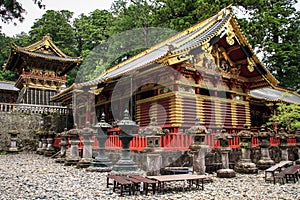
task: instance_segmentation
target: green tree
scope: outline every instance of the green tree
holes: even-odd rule
[[[36,21],[29,32],[29,37],[30,35],[31,42],[35,42],[39,40],[48,33],[57,46],[66,54],[70,56],[77,56],[79,55],[76,47],[76,43],[75,32],[72,26],[72,22],[73,12],[65,10],[57,11],[51,10],[47,10],[45,14],[41,18]]]
[[[96,46],[107,40],[110,36],[110,27],[112,26],[113,16],[109,11],[105,10],[99,10],[97,9],[89,14],[88,16],[82,14],[77,18],[75,19],[73,24],[75,29],[77,42],[78,44],[78,49],[82,57],[86,57],[86,52],[84,51],[89,51],[91,50]]]
[[[241,20],[242,27],[248,37],[248,39],[254,46],[257,50],[257,52],[262,53],[264,63],[277,79],[281,82],[280,85],[293,90],[299,89],[300,85],[300,48],[299,44],[300,36],[300,24],[299,11],[296,11],[295,6],[296,0],[272,0],[270,1],[254,1],[246,7],[246,11],[249,17],[248,19]]]
[[[17,19],[21,22],[24,20],[24,16],[23,15],[26,11],[22,6],[21,2],[16,0],[4,0],[0,1],[0,17],[2,22],[7,23],[11,22],[12,20]],[[42,0],[33,0],[34,4],[37,4],[39,8],[44,8],[46,7],[42,4]]]
[[[299,128],[300,128],[300,105],[295,104],[291,104],[279,103],[281,104],[277,104],[276,113],[276,114],[272,116],[269,120],[268,126],[269,125],[273,125],[274,122],[276,122],[278,128],[284,128],[290,132],[293,133]]]
[[[15,81],[18,75],[8,70],[5,70],[4,68],[4,64],[6,63],[10,53],[10,46],[13,40],[12,38],[8,37],[1,33],[0,34],[0,43],[1,47],[0,52],[0,80],[4,80]]]

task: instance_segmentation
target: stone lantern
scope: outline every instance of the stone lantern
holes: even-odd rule
[[[280,129],[277,136],[275,137],[280,139],[280,143],[279,146],[281,150],[281,160],[284,161],[288,161],[289,157],[288,159],[288,146],[289,148],[288,142],[289,134],[283,129],[285,128],[280,128]]]
[[[161,155],[163,150],[161,147],[161,136],[165,135],[165,134],[160,126],[158,126],[156,118],[152,118],[150,124],[144,129],[139,131],[139,135],[146,136],[147,143],[147,147],[144,150],[145,153],[147,153],[146,160],[147,158],[147,175],[150,175],[155,176],[160,174],[160,170],[162,166],[162,155]]]
[[[269,153],[270,143],[270,137],[274,136],[275,135],[271,132],[266,130],[266,128],[263,124],[258,132],[258,134],[257,136],[259,140],[259,145],[261,149],[261,157],[259,161],[257,163],[257,167],[262,170],[264,170],[274,165],[275,163],[270,157]]]
[[[191,152],[192,154],[193,152],[193,169],[194,173],[199,174],[205,174],[205,156],[207,152],[208,148],[208,147],[204,142],[206,134],[208,133],[206,127],[200,124],[200,120],[201,119],[197,118],[196,119],[195,125],[188,129],[187,132],[188,134],[192,134],[193,136],[193,143],[189,148]]]
[[[60,163],[64,163],[66,159],[66,154],[68,143],[68,139],[67,128],[65,128],[63,132],[57,135],[59,136],[61,140],[60,141],[60,157],[55,160],[55,162]]]
[[[47,147],[45,151],[44,150],[44,155],[50,157],[48,156],[53,156],[51,155],[55,154],[55,150],[53,146],[53,143],[55,135],[55,131],[52,129],[55,127],[51,126],[49,131],[48,132],[46,140],[47,142]]]
[[[86,168],[90,166],[93,159],[92,158],[92,145],[94,142],[93,138],[91,137],[95,134],[95,130],[90,127],[90,123],[88,122],[86,122],[86,126],[82,129],[79,132],[79,136],[82,136],[83,138],[82,142],[83,144],[83,152],[82,159],[77,163],[77,167],[80,168]]]
[[[222,169],[218,170],[217,173],[217,177],[222,178],[231,178],[236,176],[234,170],[230,169],[229,168],[229,157],[228,155],[231,150],[232,150],[229,146],[229,140],[233,138],[232,137],[229,133],[227,133],[225,128],[223,127],[220,134],[216,136],[216,139],[220,141],[220,147],[222,163]]]
[[[119,137],[122,143],[122,153],[121,157],[113,167],[112,174],[125,174],[123,175],[130,174],[137,174],[141,173],[137,165],[130,157],[130,148],[129,150],[130,141],[134,138],[133,133],[132,135],[133,130],[137,130],[138,126],[135,122],[129,119],[129,111],[126,109],[124,112],[124,118],[120,121],[116,124],[118,125],[120,129],[120,133]]]
[[[40,128],[39,129],[36,133],[36,134],[38,137],[38,147],[36,151],[37,154],[43,154],[42,152],[43,144],[42,137],[43,139],[44,131],[44,124],[43,120],[38,124],[40,124]]]
[[[19,131],[14,129],[15,130],[11,130],[7,133],[10,135],[10,147],[8,151],[12,153],[18,153],[17,140],[17,136],[20,132]]]
[[[235,171],[239,173],[252,174],[259,172],[256,166],[255,163],[252,162],[250,157],[251,153],[252,143],[252,137],[256,136],[255,135],[253,132],[252,133],[248,127],[249,126],[245,126],[244,130],[240,131],[234,136],[238,136],[240,139],[240,147],[242,151],[242,158],[235,166]]]
[[[298,148],[298,160],[296,160],[296,164],[300,164],[300,129],[298,128],[295,134],[296,140],[296,145]]]
[[[97,156],[95,158],[91,164],[91,166],[87,168],[87,171],[107,172],[111,171],[112,169],[112,163],[109,158],[105,155],[105,143],[108,137],[107,130],[113,127],[109,124],[105,122],[105,115],[106,114],[102,113],[101,119],[93,128],[97,130],[97,132],[95,135],[97,139],[99,147]]]
[[[75,124],[73,129],[69,130],[67,133],[67,134],[70,139],[70,154],[66,156],[66,158],[65,165],[68,166],[73,165],[77,165],[80,159],[79,155],[78,146],[80,142],[79,137],[79,133],[78,135],[79,130],[77,129],[77,125]]]

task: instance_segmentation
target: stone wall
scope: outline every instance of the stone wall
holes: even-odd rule
[[[0,112],[0,141],[1,139],[0,146],[0,151],[7,151],[10,146],[10,136],[8,133],[9,130],[15,129],[19,131],[20,133],[18,136],[17,143],[18,149],[21,151],[25,151],[23,150],[30,151],[35,150],[37,144],[36,131],[40,128],[40,124],[42,117],[40,114],[23,113],[5,112]]]
[[[62,132],[67,125],[70,130],[73,126],[73,120],[72,115],[61,115],[57,113],[47,114],[32,113],[12,112],[0,112],[0,141],[1,139],[0,146],[0,151],[7,151],[10,146],[10,136],[8,133],[9,130],[14,129],[18,130],[20,133],[18,136],[17,145],[19,151],[32,151],[36,150],[37,146],[38,140],[36,133],[41,127],[41,122],[46,123],[46,118],[51,121],[50,123],[52,124],[56,133]]]

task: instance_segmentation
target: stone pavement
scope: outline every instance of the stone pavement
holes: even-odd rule
[[[0,200],[21,199],[100,199],[144,199],[172,199],[176,200],[207,199],[223,200],[230,199],[247,199],[251,200],[256,199],[262,200],[267,199],[286,199],[295,200],[300,199],[300,181],[295,184],[291,183],[282,185],[269,183],[265,183],[263,170],[256,175],[245,175],[237,174],[236,178],[228,179],[218,179],[216,175],[212,175],[213,182],[205,184],[204,190],[181,191],[181,187],[184,183],[177,183],[176,189],[169,191],[165,194],[155,194],[157,195],[147,194],[149,196],[139,195],[119,197],[119,193],[113,193],[111,188],[106,188],[106,173],[88,172],[84,169],[78,169],[72,166],[64,166],[58,163],[55,163],[53,159],[35,154],[25,153],[11,155],[0,155]]]

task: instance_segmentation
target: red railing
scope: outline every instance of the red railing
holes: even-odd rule
[[[278,139],[271,137],[270,140],[270,146],[278,146],[280,143],[280,139]]]
[[[161,147],[165,150],[177,150],[184,151],[189,149],[189,147],[193,142],[193,136],[189,134],[184,134],[172,133],[166,136],[161,136]],[[147,148],[147,139],[145,136],[141,136],[135,133],[134,137],[130,143],[130,150],[143,151],[146,146]],[[105,149],[110,150],[122,150],[122,143],[118,135],[110,135],[107,140],[105,144]],[[206,135],[204,143],[214,149],[220,148],[220,141],[215,139],[216,133]],[[238,137],[234,137],[228,141],[231,148],[240,148],[239,144],[241,139]],[[272,137],[270,140],[270,146],[277,146],[280,144],[280,140]],[[296,146],[296,138],[289,138],[287,143],[291,146]],[[258,138],[252,138],[252,146],[255,147],[259,146],[259,142]],[[93,136],[94,143],[92,147],[96,150],[98,147],[98,142],[95,136]],[[59,147],[60,138],[55,138],[54,143],[54,147]],[[83,149],[82,137],[80,137],[79,149]]]

